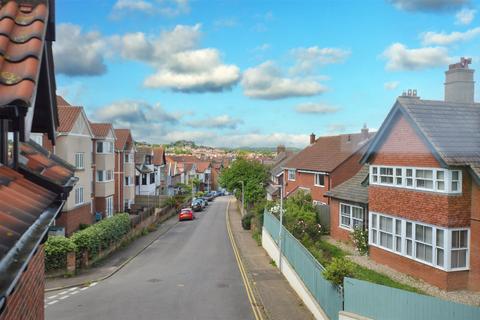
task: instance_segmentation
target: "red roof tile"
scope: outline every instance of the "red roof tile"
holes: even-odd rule
[[[95,138],[103,138],[107,137],[109,132],[114,130],[112,124],[108,123],[90,123],[90,125],[94,134]]]
[[[130,140],[132,143],[131,145],[133,146],[133,142],[130,129],[114,129],[115,135],[116,136],[115,147],[116,150],[125,150],[127,142]]]
[[[82,107],[64,106],[58,106],[59,125],[57,129],[58,132],[70,132],[72,129],[75,123],[82,111]]]
[[[159,166],[164,165],[166,162],[165,156],[165,152],[163,148],[161,147],[155,147],[153,150],[154,154],[153,159],[153,164]]]
[[[210,162],[197,162],[196,165],[197,169],[197,173],[198,172],[202,173],[210,167]]]
[[[38,79],[43,48],[43,42],[45,38],[48,16],[48,9],[45,1],[9,1],[0,7],[0,106],[15,104],[27,107],[32,105],[36,86]]]
[[[58,96],[57,94],[56,98],[58,107],[59,106],[71,106],[71,104],[66,101],[62,96]]]
[[[374,133],[368,133],[368,138],[364,134],[360,133],[361,134],[345,134],[334,136],[319,137],[314,144],[308,146],[288,161],[283,167],[316,171],[329,172],[333,171],[335,168],[360,148],[368,142],[368,139],[374,135]]]

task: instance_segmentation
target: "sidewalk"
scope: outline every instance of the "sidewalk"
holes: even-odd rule
[[[241,226],[241,217],[237,205],[236,200],[232,200],[230,204],[229,215],[231,228],[249,277],[253,282],[255,294],[257,297],[269,319],[274,320],[295,320],[314,319],[313,316],[303,304],[300,299],[293,290],[278,269],[270,264],[271,260],[262,247],[258,245],[252,237],[251,232],[243,229]]]
[[[101,261],[93,267],[82,271],[80,274],[67,278],[60,277],[52,278],[47,278],[45,281],[45,291],[52,291],[57,288],[59,290],[67,287],[80,286],[94,282],[100,281],[111,276],[118,271],[124,266],[133,258],[139,254],[158,238],[165,233],[177,223],[178,219],[176,215],[173,215],[172,217],[158,225],[158,229],[155,231],[140,237],[130,243],[125,247],[116,251]]]

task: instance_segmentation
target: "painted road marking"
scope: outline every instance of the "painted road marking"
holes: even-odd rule
[[[90,287],[84,287],[79,289],[81,290],[79,291],[83,291],[89,288]]]
[[[54,299],[59,296],[57,295],[52,295],[52,296],[45,298],[48,299]]]
[[[54,300],[52,301],[46,304],[48,305],[52,305],[58,302],[60,300]]]
[[[77,290],[72,292],[71,291],[70,295],[74,295],[80,292],[80,291]]]
[[[68,293],[68,290],[67,290],[60,292],[59,295],[63,295]]]
[[[59,298],[59,300],[63,300],[71,296],[68,294],[66,295],[65,295]]]
[[[97,282],[94,282],[90,284],[89,287],[93,287],[93,286],[97,285]]]

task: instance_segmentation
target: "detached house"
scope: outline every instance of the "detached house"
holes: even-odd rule
[[[284,197],[287,197],[298,190],[303,190],[308,193],[310,193],[315,204],[324,205],[329,204],[329,198],[325,198],[325,193],[335,186],[340,184],[355,175],[361,168],[359,161],[370,139],[374,134],[369,132],[365,126],[359,134],[345,134],[334,136],[327,136],[316,139],[314,133],[310,137],[310,145],[298,153],[284,164]]]
[[[104,218],[107,218],[112,216],[114,212],[114,206],[115,184],[114,180],[115,160],[114,148],[116,138],[112,124],[106,123],[91,123],[91,127],[94,134],[92,159],[93,161],[93,185],[95,201],[94,204],[95,212],[99,214]]]
[[[115,129],[114,132],[116,137],[115,146],[115,170],[114,174],[115,182],[114,207],[115,212],[125,212],[126,209],[130,209],[135,200],[135,165],[134,161],[135,151],[134,144],[130,129]]]
[[[135,159],[136,174],[135,179],[135,195],[155,195],[156,193],[155,166],[153,162],[154,153],[151,147],[142,146],[136,148]]]
[[[50,151],[74,166],[75,170],[75,176],[78,180],[76,185],[73,191],[63,207],[62,214],[56,221],[56,226],[65,228],[65,234],[69,235],[78,230],[81,224],[90,224],[94,221],[92,180],[93,171],[92,168],[92,140],[94,136],[88,120],[83,108],[70,105],[62,98],[56,100],[63,105],[58,106],[59,125],[57,131],[55,149],[47,138],[48,137],[44,136],[45,144],[49,146]]]
[[[0,47],[3,56],[0,68],[0,274],[0,320],[37,319],[44,319],[44,254],[43,245],[48,235],[49,227],[60,213],[76,181],[72,166],[30,140],[30,133],[46,134],[54,146],[56,142],[56,130],[59,124],[55,94],[56,89],[53,65],[52,43],[55,39],[55,22],[52,1],[20,1],[1,1],[0,12],[2,29]],[[12,149],[9,154],[9,134],[13,138]]]
[[[154,147],[153,150],[153,162],[155,174],[155,178],[156,194],[159,195],[163,195],[167,193],[167,181],[166,177],[167,171],[165,151],[162,147]]]
[[[445,289],[452,290],[467,288],[480,291],[480,103],[474,103],[474,72],[468,65],[470,61],[462,58],[460,63],[452,64],[446,72],[445,91],[445,101],[422,100],[412,91],[399,97],[363,157],[361,162],[370,164],[368,201],[369,211],[369,241],[371,258],[379,262]]]

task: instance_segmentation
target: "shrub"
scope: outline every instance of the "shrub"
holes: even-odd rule
[[[243,217],[242,218],[242,226],[244,230],[250,230],[251,228],[251,221],[253,217],[253,215],[252,213],[248,213]]]
[[[103,220],[83,230],[77,232],[72,235],[71,239],[77,248],[77,256],[86,251],[89,255],[91,257],[95,256],[101,250],[108,248],[111,244],[120,240],[126,234],[130,231],[131,225],[129,216],[126,212],[121,214],[118,214],[108,219]]]
[[[44,245],[45,251],[45,267],[47,271],[65,269],[67,264],[67,254],[70,252],[75,252],[76,246],[72,240],[68,238],[61,236],[50,236]]]
[[[360,227],[355,227],[354,230],[351,235],[352,240],[358,252],[362,255],[366,255],[368,252],[368,232]]]
[[[354,274],[354,264],[349,261],[343,258],[333,258],[330,264],[326,268],[323,273],[324,277],[331,282],[336,285],[342,285],[343,283],[344,277],[352,277]]]

